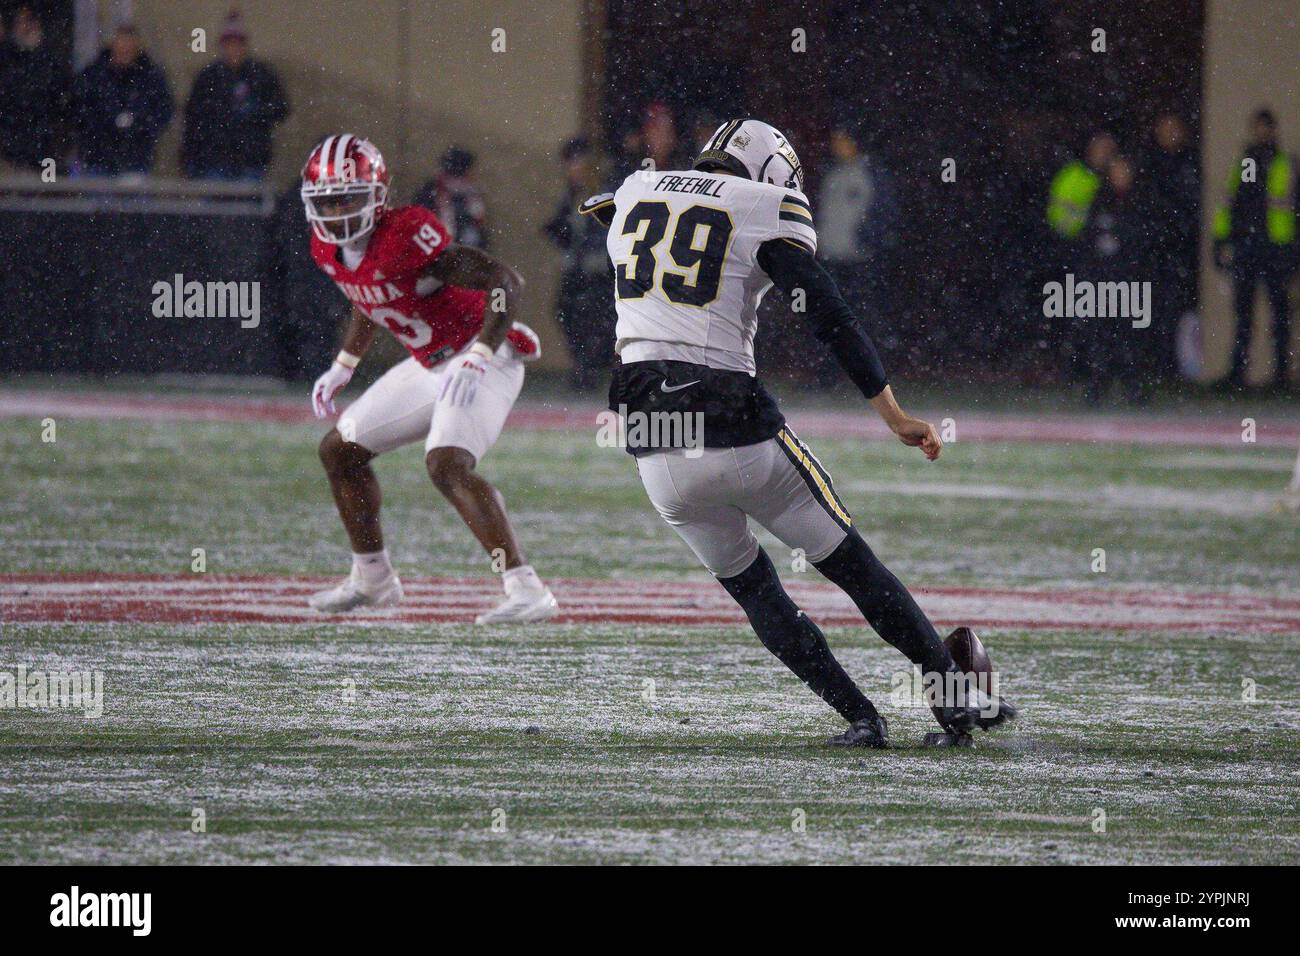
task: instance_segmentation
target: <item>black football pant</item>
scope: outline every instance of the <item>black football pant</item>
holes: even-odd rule
[[[849,722],[877,715],[876,710],[834,657],[820,628],[799,609],[784,590],[769,556],[760,548],[753,562],[738,575],[717,579],[744,610],[755,632],[764,646]]]
[[[754,561],[738,575],[718,579],[746,613],[761,642],[816,693],[850,722],[876,714],[875,708],[834,658],[820,628],[802,613],[786,593],[766,552],[760,549]],[[850,596],[873,628],[927,674],[948,672],[954,665],[950,654],[934,627],[899,580],[878,559],[856,530],[850,530],[836,550],[813,566]]]

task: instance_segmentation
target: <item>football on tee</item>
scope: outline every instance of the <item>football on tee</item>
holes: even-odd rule
[[[992,667],[987,651],[980,640],[970,627],[958,627],[944,641],[959,669],[965,674],[991,675]],[[985,684],[982,689],[991,690],[991,685]]]

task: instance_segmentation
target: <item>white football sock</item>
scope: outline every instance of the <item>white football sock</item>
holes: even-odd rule
[[[353,570],[363,585],[375,585],[383,582],[394,574],[387,549],[366,554],[353,553]]]
[[[520,590],[541,590],[545,586],[531,565],[522,565],[515,568],[504,571],[502,575],[503,586],[506,594],[510,596]]]

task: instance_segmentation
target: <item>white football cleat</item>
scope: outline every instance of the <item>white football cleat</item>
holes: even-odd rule
[[[476,617],[475,622],[477,625],[534,622],[548,619],[558,613],[558,604],[549,588],[544,587],[540,589],[530,588],[520,588],[491,610]]]
[[[336,587],[318,592],[308,598],[308,605],[321,613],[342,613],[361,607],[387,608],[399,605],[405,595],[398,577],[393,575],[375,587],[363,588],[358,576],[353,574]]]

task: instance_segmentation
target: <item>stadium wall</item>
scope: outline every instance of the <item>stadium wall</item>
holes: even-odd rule
[[[1294,155],[1300,154],[1300,68],[1297,64],[1297,52],[1300,48],[1300,21],[1295,0],[1207,0],[1202,141],[1202,225],[1201,296],[1207,378],[1226,376],[1231,356],[1233,325],[1230,279],[1215,269],[1210,255],[1214,211],[1223,199],[1225,182],[1231,168],[1240,161],[1250,115],[1261,106],[1270,107],[1278,118],[1280,145]],[[1253,336],[1249,365],[1252,380],[1259,380],[1261,367],[1272,374],[1271,337]],[[1269,324],[1266,298],[1261,285],[1255,303],[1256,331]]]
[[[488,5],[472,0],[370,0],[363,5],[343,0],[256,0],[241,4],[254,56],[272,63],[283,80],[294,112],[278,130],[270,182],[279,190],[293,182],[311,146],[325,133],[345,129],[374,138],[391,164],[396,201],[407,203],[424,180],[434,175],[441,152],[452,143],[477,153],[479,178],[487,195],[493,251],[522,271],[528,281],[522,318],[537,327],[548,347],[543,364],[565,366],[562,338],[552,316],[560,259],[539,231],[560,196],[559,143],[582,128],[583,62],[582,0],[512,1]],[[196,73],[217,54],[217,39],[231,0],[136,0],[130,7],[151,55],[165,67],[177,101],[178,114],[159,146],[159,173],[176,175],[181,125],[180,110]],[[107,25],[122,6],[114,0],[99,0],[100,19]],[[191,52],[192,30],[206,29],[207,53]],[[494,30],[504,30],[504,52],[493,52]]]

